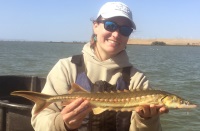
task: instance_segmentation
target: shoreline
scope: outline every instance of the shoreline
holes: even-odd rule
[[[166,46],[200,46],[200,39],[183,39],[179,38],[181,39],[169,38],[155,38],[151,39],[137,38],[131,38],[129,39],[127,44],[132,45],[148,45],[148,46],[152,45],[152,42],[159,41],[157,42],[162,42],[166,43]],[[18,42],[22,43],[26,42],[39,43],[37,42],[48,43],[55,43],[72,44],[84,44],[88,42],[74,41],[70,42],[64,41],[27,41],[23,40],[25,41],[13,40],[0,40],[0,43],[9,42]]]
[[[134,38],[130,38],[128,42],[128,44],[139,45],[151,45],[151,43],[157,41],[161,42],[165,42],[167,46],[168,45],[173,45],[188,46],[200,46],[200,39],[178,39],[162,38],[146,39]]]

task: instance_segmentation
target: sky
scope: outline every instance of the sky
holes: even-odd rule
[[[95,19],[99,10],[104,3],[109,2],[108,0],[0,0],[0,40],[15,40],[38,41],[62,41],[66,42],[75,41],[80,41],[82,42],[89,41],[92,33],[92,24],[91,19]],[[200,39],[200,0],[118,0],[128,5],[132,11],[133,15],[133,19],[138,29],[131,34],[130,38],[143,38],[147,39],[156,38],[173,38],[196,39]]]

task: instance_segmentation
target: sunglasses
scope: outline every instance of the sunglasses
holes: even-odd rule
[[[104,25],[105,30],[112,32],[113,32],[119,29],[120,34],[127,37],[132,33],[133,29],[132,27],[126,26],[120,26],[116,23],[108,20],[99,20],[98,23],[103,23]]]

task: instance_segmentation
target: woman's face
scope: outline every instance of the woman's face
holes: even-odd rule
[[[96,34],[97,38],[96,46],[97,46],[99,53],[103,55],[108,55],[106,56],[111,57],[117,54],[123,50],[124,50],[127,44],[128,38],[130,37],[120,34],[119,29],[113,32],[107,31],[104,27],[104,23],[99,23],[95,22],[93,26],[94,33]],[[120,26],[124,25],[132,27],[130,22],[127,18],[121,17],[113,17],[115,18],[106,19],[114,22]]]

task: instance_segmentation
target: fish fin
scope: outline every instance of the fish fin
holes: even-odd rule
[[[43,94],[38,92],[26,91],[15,91],[11,93],[11,95],[23,97],[32,101],[35,103],[35,109],[34,114],[37,114],[52,103],[53,102],[47,102],[47,99],[51,97],[50,95]]]
[[[94,115],[100,114],[107,110],[108,109],[97,107],[92,109],[94,114],[96,114]]]
[[[74,92],[79,92],[77,91],[81,92],[80,91],[88,93],[91,93],[89,92],[82,87],[75,83],[72,83],[71,86],[71,88],[68,92],[68,94],[70,94]]]

